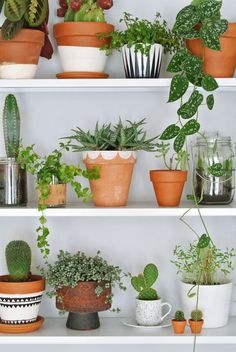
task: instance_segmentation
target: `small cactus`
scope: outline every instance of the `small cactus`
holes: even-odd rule
[[[184,312],[179,310],[175,312],[175,316],[174,320],[179,321],[185,321],[185,319]]]
[[[19,240],[15,240],[8,243],[8,244],[5,251],[6,261],[8,269],[10,276],[10,280],[18,282],[19,281],[26,281],[29,277],[30,273],[31,261],[31,250],[28,244],[24,241]]]
[[[155,264],[150,263],[145,266],[143,273],[138,275],[139,276],[133,276],[131,279],[131,283],[134,288],[138,293],[139,291],[138,299],[143,300],[155,300],[159,299],[159,297],[156,291],[156,290],[151,287],[156,281],[158,277],[158,270]]]
[[[198,321],[202,320],[203,315],[201,310],[196,309],[192,311],[191,314],[191,319],[194,321]]]
[[[17,103],[17,101],[14,95],[10,94],[6,96],[3,114],[3,126],[5,146],[6,153],[8,158],[16,158],[18,154],[18,152],[20,141],[20,115]]]

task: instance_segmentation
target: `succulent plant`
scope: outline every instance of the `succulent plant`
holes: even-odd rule
[[[134,288],[139,294],[137,298],[141,300],[157,300],[160,298],[159,297],[156,290],[151,287],[156,281],[158,277],[158,270],[155,264],[150,263],[145,266],[143,273],[142,273],[137,276],[133,276],[131,279],[131,283]]]
[[[175,315],[174,320],[179,321],[185,321],[185,319],[184,312],[179,310],[178,309],[175,313]]]
[[[192,311],[191,314],[191,319],[194,321],[198,321],[202,320],[203,315],[201,310],[196,309]]]
[[[6,153],[8,158],[16,158],[18,154],[18,152],[20,141],[20,115],[17,103],[17,101],[14,95],[10,94],[6,96],[3,114],[3,126],[5,146]]]
[[[18,282],[19,281],[26,281],[29,277],[30,273],[31,261],[31,250],[27,242],[20,240],[15,240],[10,242],[9,242],[5,250],[5,254],[6,260],[7,265],[10,276],[10,280]]]

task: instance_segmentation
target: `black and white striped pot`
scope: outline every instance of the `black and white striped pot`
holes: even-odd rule
[[[40,304],[42,300],[43,293],[45,288],[45,281],[41,276],[33,275],[31,277],[31,281],[23,282],[13,282],[9,281],[9,276],[0,276],[0,324],[17,325],[21,325],[31,323],[36,321],[38,316]]]
[[[140,52],[135,52],[134,45],[129,49],[126,45],[122,49],[122,54],[124,67],[126,78],[158,78],[160,74],[161,66],[162,62],[163,48],[161,44],[155,44],[151,46],[149,54],[145,55]]]

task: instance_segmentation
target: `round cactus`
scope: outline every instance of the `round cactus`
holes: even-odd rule
[[[30,273],[31,261],[31,250],[29,246],[25,241],[17,240],[9,242],[7,246],[5,251],[6,261],[11,281],[26,281],[29,277]]]
[[[184,312],[179,310],[178,309],[175,313],[175,318],[173,318],[177,321],[185,321],[185,319]]]
[[[191,313],[191,319],[194,321],[198,321],[202,320],[203,315],[201,310],[195,309],[197,310],[193,310]]]

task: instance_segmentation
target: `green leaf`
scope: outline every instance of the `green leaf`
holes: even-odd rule
[[[193,55],[189,55],[187,59],[185,60],[184,65],[184,70],[186,74],[188,74],[198,76],[201,74],[202,70],[203,63],[201,59]]]
[[[192,117],[196,114],[199,107],[202,103],[203,99],[203,95],[201,94],[196,90],[194,90],[189,99],[188,102],[184,103],[178,110],[178,116],[179,114],[182,118],[187,119]]]
[[[175,24],[173,30],[175,32],[178,34],[182,34],[189,31],[193,26],[199,22],[200,18],[200,14],[198,10],[195,6],[189,5],[185,7],[177,14],[177,15]]]
[[[202,80],[202,87],[207,91],[213,91],[217,89],[218,88],[218,84],[216,80],[211,76],[205,75]]]
[[[132,277],[131,279],[131,283],[135,290],[139,292],[141,292],[145,287],[145,282],[144,278],[142,274],[141,273],[138,277],[136,276]]]
[[[170,62],[167,68],[167,70],[168,72],[177,73],[182,71],[183,67],[182,67],[184,62],[187,58],[189,54],[184,50],[179,50],[173,57]]]
[[[197,248],[202,249],[208,247],[210,243],[210,237],[208,235],[204,234],[199,238],[199,240],[197,246]]]
[[[158,270],[155,264],[149,263],[151,264],[147,264],[144,269],[144,273],[143,271],[145,282],[147,287],[151,287],[154,284],[158,277]]]
[[[170,90],[169,98],[168,102],[173,102],[177,100],[183,96],[187,90],[189,85],[189,82],[187,78],[180,75],[177,75],[172,78]]]
[[[198,7],[199,13],[200,11],[201,18],[205,19],[209,19],[210,17],[217,16],[222,6],[222,0],[210,0],[202,2],[201,2]]]
[[[3,24],[2,27],[2,35],[4,40],[11,40],[23,27],[24,23],[24,19],[19,20],[21,21],[16,22],[12,22],[7,19],[6,19]]]
[[[185,141],[186,138],[184,134],[180,133],[175,139],[173,147],[175,152],[178,153],[181,151],[184,145]]]
[[[1,13],[5,0],[0,0],[0,13]]]
[[[202,87],[202,72],[196,75],[194,75],[191,73],[186,74],[186,76],[190,83],[191,83],[196,86],[201,87]]]
[[[200,124],[194,119],[192,119],[189,121],[182,127],[181,132],[182,134],[187,135],[192,135],[198,132],[200,128]]]
[[[26,5],[25,0],[5,0],[4,13],[5,16],[9,21],[14,22],[21,20],[24,14],[26,9]]]
[[[31,27],[37,27],[41,25],[45,20],[47,16],[48,10],[48,1],[43,0],[45,1],[34,0],[32,3],[32,0],[24,0],[26,4],[25,19]]]
[[[208,168],[208,170],[210,173],[212,175],[216,177],[221,177],[225,175],[225,171],[222,164],[220,163],[216,163],[214,164]]]
[[[175,137],[179,134],[180,129],[181,128],[175,125],[176,124],[172,124],[168,126],[161,135],[160,138],[160,140],[167,140],[171,139]]]
[[[210,109],[208,110],[212,110],[214,106],[214,98],[213,94],[212,94],[208,96],[206,100],[208,108]]]
[[[219,51],[221,47],[220,44],[219,34],[213,30],[209,23],[205,23],[207,24],[203,24],[199,32],[201,39],[202,39],[205,46],[213,50]]]

